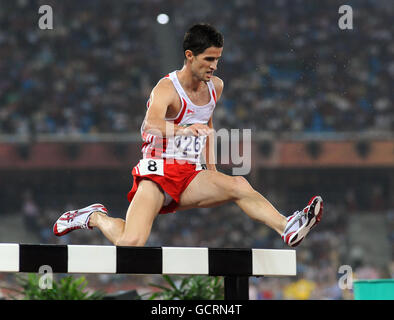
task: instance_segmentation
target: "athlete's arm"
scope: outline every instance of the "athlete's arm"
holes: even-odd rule
[[[222,94],[224,86],[224,84],[223,80],[216,76],[213,76],[212,79],[213,84],[214,84],[217,97],[216,103],[217,102],[218,102]]]
[[[211,116],[208,123],[208,127],[212,129],[212,133],[207,136],[207,138],[204,153],[205,162],[208,170],[210,170],[217,171],[216,167],[216,163],[214,145],[215,141],[214,140],[214,131],[212,118]]]
[[[212,133],[208,135],[205,148],[204,155],[207,167],[208,170],[212,170],[217,171],[216,168],[216,162],[214,148],[214,134],[213,119],[212,121],[213,116],[211,116],[208,123],[208,127],[212,129]],[[218,77],[214,76],[212,80],[214,84],[217,97],[216,101],[217,103],[220,98],[222,93],[224,85],[222,80]]]
[[[175,135],[177,130],[178,130],[177,126],[166,121],[165,122],[165,118],[169,105],[173,102],[174,98],[174,91],[171,87],[171,83],[167,80],[161,80],[153,89],[150,95],[149,106],[144,121],[143,126],[143,130],[151,134],[155,135],[168,136]]]
[[[211,131],[206,125],[200,124],[195,124],[185,128],[165,120],[165,117],[169,106],[175,102],[179,98],[171,82],[166,79],[162,79],[155,87],[152,91],[150,97],[150,104],[144,120],[143,129],[148,133],[165,137],[180,135],[193,135],[197,136],[202,135],[208,135]]]

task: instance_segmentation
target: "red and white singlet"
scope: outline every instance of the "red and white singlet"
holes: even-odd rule
[[[201,136],[197,137],[191,136],[177,136],[164,138],[143,132],[143,125],[141,125],[141,132],[143,143],[142,148],[143,158],[170,158],[184,160],[193,163],[199,163],[201,153],[204,148],[207,136]],[[216,94],[214,86],[211,80],[207,84],[211,99],[206,105],[200,106],[195,105],[188,97],[181,85],[176,74],[177,70],[164,77],[171,80],[180,98],[182,106],[177,116],[171,119],[167,118],[165,120],[181,126],[188,126],[196,123],[207,124],[213,113],[216,103]],[[149,108],[149,99],[147,103],[147,108]]]
[[[132,172],[134,179],[133,187],[128,194],[128,200],[131,201],[138,187],[138,183],[144,178],[154,181],[163,189],[166,199],[163,207],[160,213],[174,212],[179,202],[180,196],[189,184],[202,168],[201,163],[201,154],[205,147],[207,136],[184,136],[162,137],[148,133],[143,130],[144,124],[141,125],[141,135],[143,140],[142,149],[143,159],[134,167]],[[206,105],[200,106],[195,105],[189,98],[182,87],[177,76],[177,70],[164,77],[171,80],[178,94],[181,101],[181,108],[177,116],[171,119],[167,118],[165,120],[181,126],[188,126],[196,123],[207,124],[213,113],[216,103],[216,93],[214,85],[212,81],[207,82],[207,89],[209,90],[210,100]],[[147,103],[147,108],[149,108],[149,99]]]

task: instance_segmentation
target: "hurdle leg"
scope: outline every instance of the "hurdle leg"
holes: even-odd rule
[[[249,300],[249,277],[247,276],[225,276],[224,279],[224,299],[227,300]]]

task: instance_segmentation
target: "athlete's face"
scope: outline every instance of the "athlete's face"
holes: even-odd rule
[[[212,77],[214,72],[217,68],[218,62],[222,54],[223,48],[213,47],[213,46],[208,48],[202,53],[195,56],[188,49],[185,53],[187,58],[190,63],[192,73],[194,77],[201,81],[208,82]]]

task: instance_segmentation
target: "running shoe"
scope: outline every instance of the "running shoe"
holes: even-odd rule
[[[69,211],[62,214],[56,222],[53,227],[53,231],[56,236],[62,236],[74,230],[79,229],[92,229],[89,224],[90,217],[92,213],[97,211],[102,213],[107,214],[107,209],[101,204],[93,204],[89,206],[81,209]]]
[[[313,227],[317,225],[320,221],[323,213],[323,199],[319,196],[313,196],[306,207],[302,211],[298,211],[294,212],[291,216],[287,217],[287,224],[283,233],[282,238],[286,244],[291,247],[295,247],[299,245]]]

